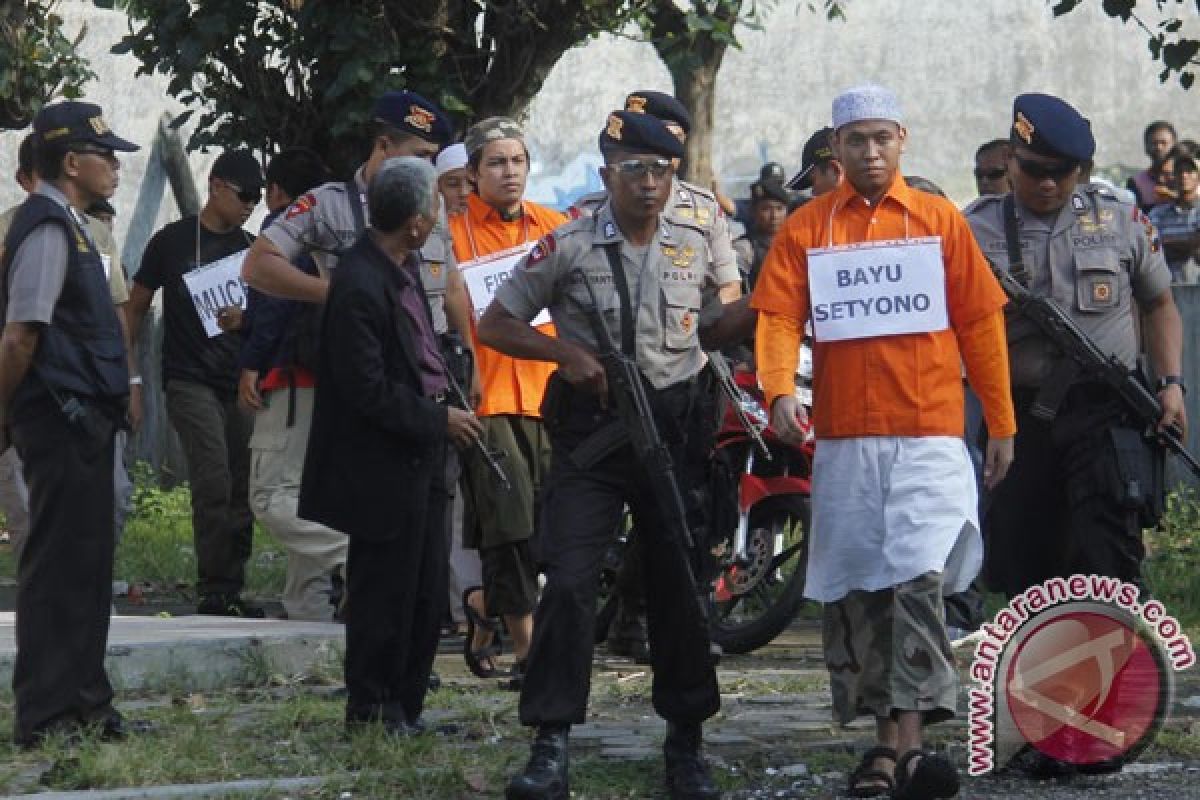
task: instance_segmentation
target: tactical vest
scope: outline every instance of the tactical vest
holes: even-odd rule
[[[46,393],[46,384],[55,391],[109,402],[123,400],[129,390],[126,350],[101,257],[80,226],[66,209],[50,198],[39,194],[31,194],[18,210],[4,243],[4,256],[0,268],[7,284],[12,262],[22,242],[39,225],[49,222],[63,226],[68,239],[68,264],[63,286],[50,323],[41,332],[30,370],[15,391],[14,407]]]

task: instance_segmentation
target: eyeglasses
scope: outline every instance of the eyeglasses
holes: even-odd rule
[[[96,155],[111,164],[119,163],[117,157],[112,149],[97,146],[81,145],[77,145],[70,148],[70,152],[81,154]]]
[[[1021,171],[1031,178],[1038,180],[1050,179],[1056,181],[1061,181],[1073,173],[1079,165],[1075,161],[1057,162],[1042,162],[1025,159],[1017,158],[1017,163]]]
[[[249,204],[256,204],[260,201],[262,194],[261,190],[244,190],[236,184],[227,180],[223,180],[227,187],[235,193],[241,202]]]
[[[666,158],[657,158],[649,160],[631,159],[618,162],[612,165],[624,178],[643,179],[648,173],[657,179],[665,178],[673,166],[671,160]]]
[[[993,181],[1001,179],[1007,175],[1007,169],[1003,167],[1000,167],[988,170],[982,170],[977,167],[974,171],[975,179]]]

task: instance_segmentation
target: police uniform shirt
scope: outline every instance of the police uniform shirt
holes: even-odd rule
[[[48,324],[52,321],[55,307],[64,285],[69,260],[67,232],[58,224],[42,224],[33,230],[20,245],[11,263],[6,282],[5,322],[34,322]],[[81,215],[71,209],[65,195],[50,183],[40,182],[34,193],[51,199],[67,210],[80,224],[75,235],[84,236]]]
[[[294,261],[301,253],[308,252],[316,263],[322,276],[327,278],[336,266],[339,256],[354,243],[358,236],[352,197],[347,194],[347,183],[338,181],[324,184],[301,196],[261,234],[276,246],[288,261]],[[448,271],[457,269],[443,215],[439,215],[438,222],[421,251],[421,273],[437,333],[444,333],[447,329],[444,301]],[[354,175],[365,223],[370,220],[366,196],[367,187],[361,166]]]
[[[495,294],[495,301],[516,317],[530,322],[543,308],[548,308],[561,338],[599,349],[587,312],[593,305],[582,275],[586,275],[615,346],[621,347],[620,301],[605,249],[610,244],[618,245],[635,313],[636,340],[635,359],[645,378],[659,390],[693,377],[706,363],[697,334],[703,286],[714,277],[712,267],[707,263],[704,236],[699,227],[660,216],[660,226],[648,248],[636,248],[623,238],[607,203],[593,216],[576,219],[542,239]]]
[[[729,227],[729,220],[720,207],[712,193],[676,178],[673,182],[671,199],[666,210],[669,220],[699,228],[704,234],[706,258],[712,267],[712,283],[717,286],[740,281],[741,277]],[[572,206],[577,215],[593,215],[607,202],[608,192],[595,192],[582,197]]]
[[[1133,301],[1144,305],[1169,289],[1171,276],[1161,252],[1157,235],[1145,214],[1134,205],[1120,201],[1111,191],[1097,185],[1080,185],[1059,213],[1040,218],[1017,203],[1019,243],[1032,292],[1055,300],[1104,353],[1115,355],[1132,369],[1139,351]],[[1011,312],[1007,321],[1013,386],[1039,387],[1060,355],[1031,322]],[[1007,270],[1010,266],[1004,226],[1004,196],[984,196],[963,211],[982,250],[992,264]]]

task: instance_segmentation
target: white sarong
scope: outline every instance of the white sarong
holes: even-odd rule
[[[889,588],[931,571],[943,573],[943,593],[948,595],[965,590],[981,569],[983,551],[978,519],[976,479],[965,443],[958,437],[879,437],[822,439],[817,442],[813,469],[812,528],[804,595],[820,602],[835,602],[854,590],[874,591]]]

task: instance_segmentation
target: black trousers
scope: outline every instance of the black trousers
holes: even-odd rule
[[[397,536],[381,541],[365,539],[350,532],[346,587],[347,605],[345,676],[348,693],[346,716],[350,720],[415,721],[421,714],[438,643],[447,590],[448,550],[445,532],[445,517],[448,499],[443,456],[429,468],[435,476],[424,505],[411,508],[404,519],[396,521]]]
[[[984,579],[989,587],[1012,597],[1031,586],[1053,577],[1078,573],[1110,576],[1140,585],[1144,551],[1137,509],[1128,507],[1121,498],[1122,485],[1111,430],[1124,424],[1121,404],[1104,389],[1090,385],[1072,388],[1054,421],[1046,423],[1030,415],[1031,392],[1014,391],[1018,427],[1014,461],[1006,477],[988,499],[984,521],[985,551]]]
[[[114,547],[112,523],[114,510],[113,459],[115,424],[93,410],[90,427],[71,425],[49,400],[35,407],[28,405],[12,423],[12,439],[21,458],[29,491],[30,531],[18,564],[16,610],[17,653],[12,681],[16,705],[15,738],[24,742],[54,723],[98,721],[111,713],[112,689],[104,665],[110,618]]]
[[[552,463],[543,501],[541,553],[546,584],[534,617],[534,634],[519,706],[521,723],[529,725],[584,723],[591,675],[599,568],[628,502],[641,536],[648,626],[653,670],[652,702],[660,716],[675,723],[698,723],[718,712],[720,701],[714,662],[709,649],[707,627],[688,586],[678,551],[666,543],[661,533],[665,527],[648,479],[628,446],[583,471],[568,458],[575,445],[604,422],[572,412],[565,426],[551,429]]]

